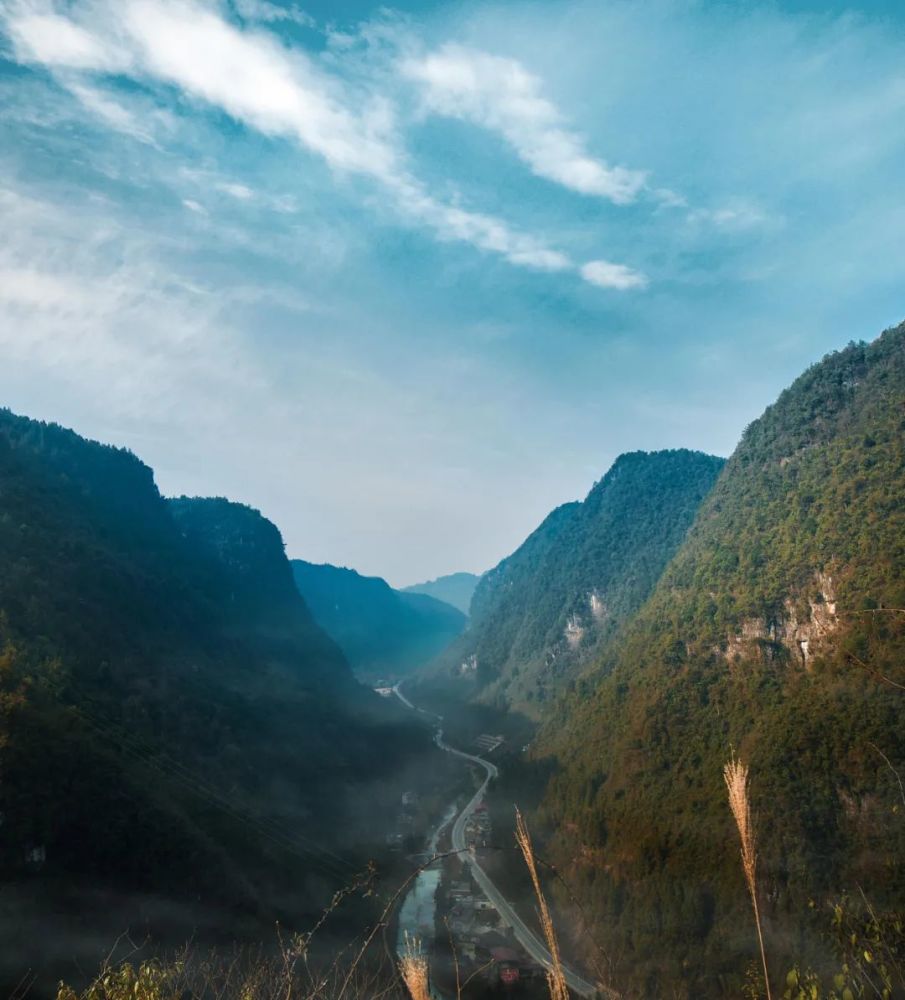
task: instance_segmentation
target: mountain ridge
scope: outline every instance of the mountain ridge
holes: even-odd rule
[[[379,787],[388,802],[397,798],[399,774],[415,754],[429,753],[429,740],[394,706],[357,683],[338,647],[315,623],[293,585],[278,529],[255,510],[223,500],[165,500],[154,485],[152,470],[128,451],[86,440],[71,431],[0,410],[0,704],[0,811],[3,815],[0,867],[5,882],[25,884],[56,913],[55,893],[86,885],[125,900],[148,892],[207,909],[203,920],[271,920],[319,910],[338,884],[345,884],[351,864],[337,864],[337,851],[361,861],[363,824],[375,824],[359,811]]]
[[[469,615],[472,596],[480,579],[480,575],[467,572],[459,572],[440,576],[431,580],[401,588],[404,593],[420,593],[443,601],[455,607],[465,615]]]
[[[383,676],[403,674],[430,660],[444,649],[465,628],[466,618],[458,609],[429,595],[396,590],[380,577],[366,577],[352,569],[296,559],[291,561],[294,583],[320,626],[338,643],[356,672],[365,677],[377,679]]]
[[[482,576],[472,597],[469,629],[443,658],[446,671],[463,695],[539,717],[550,700],[593,659],[595,649],[646,597],[669,558],[674,553],[723,464],[724,460],[682,448],[652,453],[638,452],[622,454],[582,501],[573,501],[555,508],[512,554]]]

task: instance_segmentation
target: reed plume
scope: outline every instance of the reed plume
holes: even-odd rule
[[[741,854],[744,876],[752,902],[763,967],[766,992],[768,1000],[772,1000],[766,956],[757,896],[756,867],[756,840],[748,793],[748,767],[733,754],[723,771],[730,807],[738,829],[741,846]]]
[[[399,972],[413,1000],[430,1000],[428,965],[427,960],[423,953],[420,940],[416,938],[410,938],[406,933],[404,953],[399,962]]]
[[[569,1000],[569,993],[565,979],[554,926],[539,878],[532,844],[527,826],[519,810],[516,807],[516,841],[522,853],[531,878],[538,903],[542,928],[551,958],[551,967],[547,973],[548,986],[551,1000]]]

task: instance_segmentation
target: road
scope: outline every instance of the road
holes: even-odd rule
[[[439,724],[443,717],[433,716],[439,720],[434,739],[437,746],[449,753],[478,765],[485,771],[484,781],[457,817],[452,830],[452,849],[461,853],[469,865],[476,883],[501,916],[503,922],[512,927],[514,935],[528,954],[541,965],[549,969],[552,963],[550,952],[539,936],[528,927],[485,872],[472,853],[467,849],[465,841],[465,828],[468,821],[484,798],[489,783],[499,775],[495,765],[481,757],[453,748],[444,742],[442,729]],[[616,997],[615,993],[605,989],[600,989],[564,966],[564,975],[569,988],[582,997],[593,997],[597,996]],[[401,681],[392,688],[397,697],[411,709],[428,715],[432,714],[413,705],[400,690]]]

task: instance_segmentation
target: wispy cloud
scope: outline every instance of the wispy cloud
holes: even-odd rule
[[[0,249],[0,350],[7,366],[70,391],[90,394],[97,406],[118,417],[163,415],[169,407],[184,406],[186,398],[205,398],[197,418],[226,393],[236,393],[257,383],[254,363],[241,350],[216,300],[202,294],[160,263],[150,245],[125,231],[96,204],[90,213],[67,211],[62,206],[7,187],[0,189],[0,205],[7,237]]]
[[[316,21],[311,15],[294,4],[289,3],[283,4],[274,3],[269,0],[233,0],[233,5],[240,17],[247,21],[256,21],[264,23],[272,23],[289,22],[304,27],[312,28],[316,26]]]
[[[750,200],[734,198],[721,205],[711,208],[696,209],[688,213],[687,220],[693,224],[707,224],[718,230],[729,232],[743,232],[759,229],[775,228],[782,225],[782,218],[768,212]]]
[[[67,87],[86,109],[111,128],[145,143],[154,144],[155,140],[152,130],[135,114],[114,98],[100,90],[80,83],[74,80],[64,81]]]
[[[105,72],[127,71],[129,63],[128,54],[111,39],[104,39],[65,16],[44,11],[45,4],[31,11],[26,4],[17,4],[10,9],[6,17],[7,28],[18,52],[25,55],[31,60],[45,65]]]
[[[425,106],[431,112],[470,121],[502,135],[535,174],[582,194],[603,197],[620,205],[633,201],[645,185],[645,172],[611,165],[587,153],[585,140],[565,125],[563,116],[554,104],[543,95],[541,81],[517,61],[449,43],[436,51],[420,57],[407,57],[400,62],[403,74],[422,87]]]
[[[623,265],[601,260],[594,260],[583,265],[581,269],[582,276],[586,281],[599,287],[618,290],[644,289],[648,284],[648,278],[643,274]]]
[[[234,182],[221,182],[216,184],[216,189],[240,201],[248,201],[254,198],[254,191],[246,185]]]
[[[328,73],[306,52],[287,46],[268,33],[236,27],[211,7],[191,0],[131,0],[109,7],[91,6],[69,16],[38,11],[23,0],[7,16],[8,29],[20,59],[70,71],[123,74],[176,87],[186,95],[213,106],[266,135],[291,137],[337,172],[367,178],[382,185],[399,217],[432,230],[442,241],[458,241],[501,256],[514,265],[547,272],[577,270],[568,254],[492,215],[438,199],[414,173],[404,149],[394,108],[382,94],[353,92],[336,76]],[[534,168],[582,190],[621,200],[632,198],[643,176],[605,166],[582,155],[577,137],[556,126],[557,112],[540,97],[532,97],[533,79],[520,71],[515,74],[502,124]],[[130,125],[124,113],[81,83],[96,112],[122,131]],[[611,284],[611,288],[643,287]]]

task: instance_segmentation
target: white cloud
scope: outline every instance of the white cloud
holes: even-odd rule
[[[289,22],[304,27],[314,28],[317,22],[312,16],[295,5],[290,3],[285,5],[274,3],[269,0],[233,0],[233,5],[238,14],[245,20],[265,23],[278,22]]]
[[[254,191],[244,184],[233,182],[220,182],[215,185],[216,189],[240,201],[247,201],[254,198]]]
[[[422,86],[426,107],[432,112],[473,122],[501,134],[536,174],[582,194],[600,196],[621,205],[633,201],[645,184],[645,172],[612,166],[587,154],[583,138],[566,127],[559,111],[542,93],[541,82],[516,61],[456,45],[449,44],[423,57],[407,57],[400,62],[403,75]]]
[[[291,137],[338,172],[370,178],[383,186],[397,215],[433,230],[440,240],[465,242],[486,252],[498,254],[516,266],[551,272],[575,268],[567,254],[495,217],[437,199],[411,171],[398,132],[394,110],[387,100],[370,92],[353,92],[297,48],[291,50],[267,33],[241,29],[223,19],[214,8],[196,0],[124,0],[116,5],[92,6],[72,13],[80,22],[55,14],[37,14],[21,4],[5,17],[20,58],[56,68],[125,72],[178,87],[185,95],[214,106],[264,134]],[[644,180],[641,174],[608,167],[583,155],[578,138],[559,127],[556,109],[536,93],[537,82],[515,63],[474,55],[460,69],[466,74],[480,71],[475,100],[484,101],[495,72],[508,80],[497,108],[499,124],[537,171],[579,190],[604,195],[616,201],[630,200]],[[121,129],[129,126],[124,114],[84,85],[96,112]],[[456,65],[432,64],[436,77],[444,65],[448,81],[455,79]],[[183,203],[194,212],[204,211],[199,202],[188,198]],[[228,193],[240,198],[245,194],[237,187]]]
[[[111,128],[145,143],[154,144],[153,134],[133,113],[109,95],[95,88],[87,86],[75,81],[64,81],[65,85],[84,107]]]
[[[206,215],[207,213],[203,206],[200,203],[193,199],[183,199],[182,203],[184,207],[197,214]]]
[[[582,277],[588,282],[599,287],[618,290],[644,289],[649,283],[649,279],[643,274],[624,265],[612,263],[604,260],[594,260],[583,265],[580,270]]]
[[[706,224],[727,232],[744,232],[757,229],[774,228],[781,225],[783,220],[779,217],[769,213],[753,202],[739,198],[735,198],[715,208],[697,209],[688,214],[687,221],[693,224]]]
[[[654,197],[662,208],[680,208],[687,207],[688,203],[685,197],[668,188],[656,188],[652,193]]]
[[[18,53],[31,61],[57,67],[113,72],[126,69],[129,62],[128,55],[110,39],[102,39],[66,17],[51,13],[30,12],[19,4],[6,19],[10,29],[10,35]]]
[[[21,377],[73,394],[115,417],[160,417],[192,398],[205,398],[198,415],[229,394],[259,384],[254,363],[240,349],[218,297],[199,294],[162,264],[149,244],[120,226],[96,203],[85,209],[35,198],[14,189],[0,187],[0,210],[7,239],[0,243],[0,354],[3,358],[3,386],[10,390]]]
[[[86,302],[85,291],[81,284],[40,270],[33,263],[26,266],[0,265],[0,310],[22,311],[28,313],[34,310],[42,313],[63,315],[68,312],[79,311]]]

